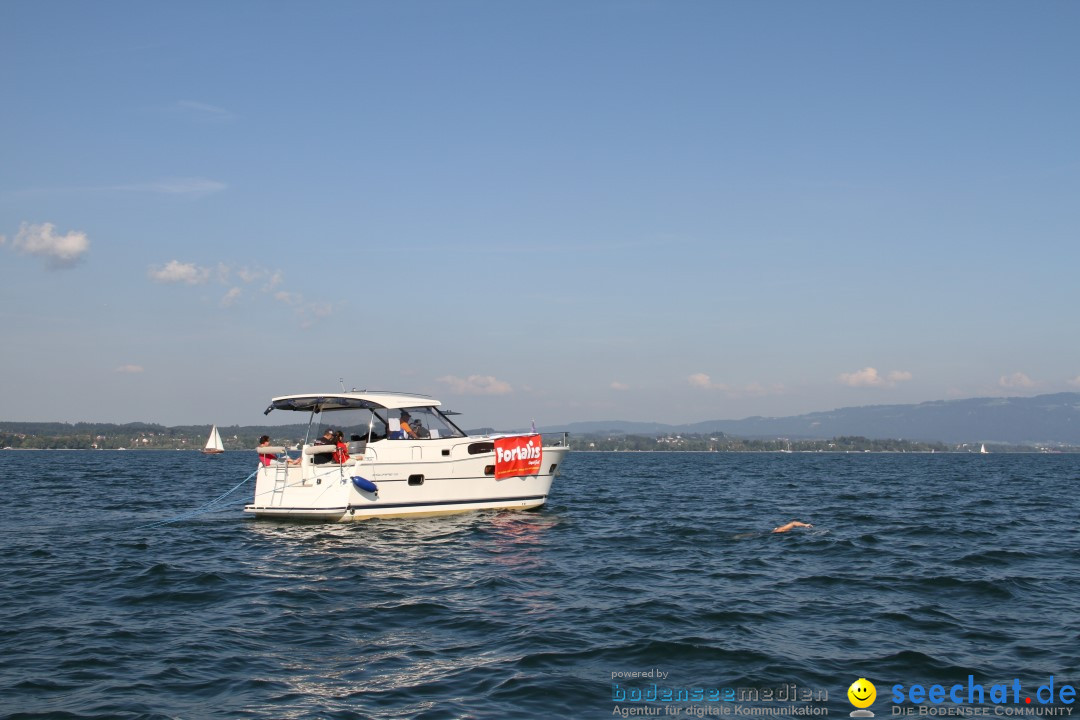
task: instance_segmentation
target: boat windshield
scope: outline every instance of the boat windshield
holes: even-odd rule
[[[464,433],[435,407],[412,407],[400,409],[362,409],[328,410],[316,415],[317,432],[309,433],[309,438],[316,438],[326,429],[343,432],[347,441],[364,441],[371,440],[416,438],[421,439],[432,439],[454,437],[466,437]],[[402,428],[402,413],[406,418],[406,423],[414,434],[407,436]]]
[[[389,424],[391,439],[431,439],[453,437],[466,437],[464,433],[436,408],[432,407],[415,407],[390,411]],[[411,435],[407,434],[406,427],[412,431]]]

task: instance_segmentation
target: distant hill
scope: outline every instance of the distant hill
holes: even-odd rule
[[[115,449],[119,448],[170,449],[202,449],[212,426],[196,425],[167,427],[159,424],[137,422],[124,424],[77,422],[79,423],[0,421],[0,448],[43,449]],[[307,425],[282,425],[278,426],[218,426],[226,450],[250,449],[256,446],[258,436],[268,434],[277,444],[291,444],[303,438]]]
[[[852,435],[878,439],[902,439],[956,443],[974,442],[1025,444],[1043,443],[1080,445],[1080,393],[1059,393],[1032,397],[982,398],[930,402],[907,405],[881,405],[853,407],[788,417],[752,417],[739,420],[717,420],[681,425],[641,422],[610,421],[580,422],[549,430],[566,430],[576,434],[597,433],[646,434],[722,432],[727,435],[745,437],[784,437],[804,439],[822,439]]]
[[[679,425],[652,422],[608,421],[580,422],[540,429],[546,433],[658,436],[662,435],[722,433],[730,437],[756,439],[826,440],[849,435],[877,440],[905,440],[921,442],[978,443],[1017,445],[1065,445],[1080,447],[1080,393],[1058,393],[1026,398],[984,398],[928,402],[919,404],[860,406],[788,417],[751,417],[739,420],[717,420]],[[205,425],[166,427],[158,424],[56,423],[1,421],[0,426],[0,447],[33,448],[201,448],[211,427]],[[219,426],[227,449],[251,449],[261,434],[269,434],[275,443],[291,444],[305,438],[306,425],[275,426]],[[494,432],[491,428],[469,430],[476,434]]]

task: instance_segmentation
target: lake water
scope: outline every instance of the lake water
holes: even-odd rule
[[[240,512],[249,484],[221,511],[157,527],[139,527],[187,512],[233,487],[255,468],[254,452],[209,457],[187,452],[0,452],[7,507],[0,521],[0,717],[13,718],[604,718],[655,711],[662,716],[703,717],[753,708],[779,717],[794,708],[813,716],[849,717],[848,686],[861,676],[877,686],[876,717],[920,705],[892,703],[892,686],[974,684],[1021,686],[1020,703],[982,701],[990,716],[1033,708],[1025,699],[1054,677],[1056,701],[1037,710],[1073,709],[1059,697],[1062,685],[1080,685],[1080,455],[571,454],[544,509],[333,525],[295,525],[253,520]],[[734,704],[723,697],[728,688],[767,689],[774,694]],[[774,536],[769,529],[794,518],[813,523],[815,528]],[[779,702],[782,690],[800,702]]]

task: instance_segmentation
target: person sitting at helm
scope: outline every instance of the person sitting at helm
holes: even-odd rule
[[[417,433],[413,429],[408,422],[411,420],[411,415],[406,410],[402,410],[400,414],[400,425],[402,433],[402,439],[414,439],[418,437]]]

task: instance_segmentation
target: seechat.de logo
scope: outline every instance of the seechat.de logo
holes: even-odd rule
[[[850,717],[862,717],[860,718],[874,717],[874,712],[865,709],[873,704],[876,698],[876,689],[874,685],[864,678],[858,678],[848,689],[847,695],[850,702],[856,709],[850,713]]]

